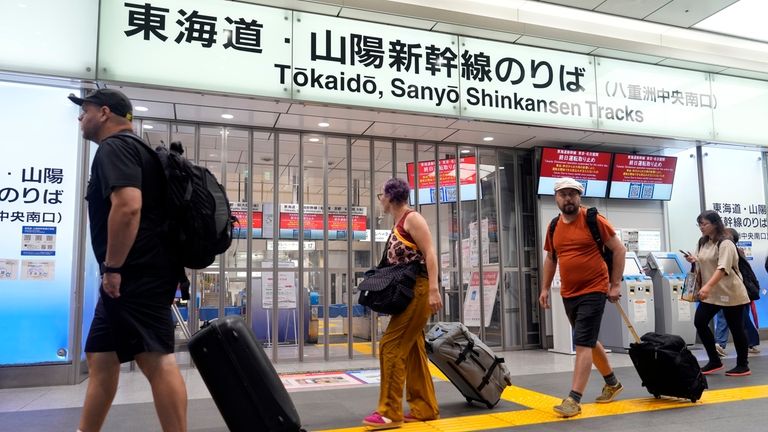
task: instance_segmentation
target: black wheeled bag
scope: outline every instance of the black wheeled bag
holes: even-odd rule
[[[639,337],[620,304],[614,303],[633,337],[635,342],[630,344],[629,355],[641,379],[643,386],[655,397],[668,396],[687,399],[694,403],[701,398],[703,391],[708,388],[706,377],[702,373],[696,357],[687,349],[685,342],[680,336],[650,332]]]
[[[468,402],[477,401],[491,409],[499,402],[503,390],[511,384],[511,376],[504,363],[504,359],[498,356],[462,324],[457,322],[439,322],[430,329],[426,336],[426,349],[429,359],[451,382],[462,394]]]
[[[655,397],[668,396],[691,400],[692,403],[700,399],[703,392],[708,386],[706,378],[702,373],[697,360],[693,354],[688,350],[684,341],[680,336],[654,333],[650,332],[643,335],[640,343],[630,343],[629,355],[642,381],[642,385]]]
[[[189,352],[226,424],[231,432],[269,431],[276,432],[295,432],[302,431],[298,414],[292,401],[264,350],[242,318],[233,315],[212,321],[209,325],[192,336],[188,343]]]

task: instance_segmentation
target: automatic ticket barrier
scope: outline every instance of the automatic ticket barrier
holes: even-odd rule
[[[636,254],[628,252],[625,259],[625,265],[622,284],[621,285],[619,302],[639,335],[655,331],[654,287],[651,278],[644,274]],[[605,347],[618,352],[626,352],[629,348],[630,344],[635,342],[629,330],[623,321],[615,305],[607,301],[601,325],[599,339]]]
[[[686,343],[690,345],[695,343],[696,332],[693,322],[693,318],[695,314],[695,303],[681,300],[681,291],[685,280],[687,267],[683,263],[682,259],[677,253],[669,252],[652,252],[647,257],[648,272],[653,281],[655,296],[655,308],[656,332],[660,333],[675,334],[681,336]]]

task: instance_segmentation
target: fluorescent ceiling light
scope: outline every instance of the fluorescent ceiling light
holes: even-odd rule
[[[149,109],[147,107],[141,106],[135,106],[134,109],[135,111],[144,112],[148,111]]]
[[[230,114],[224,113],[226,114],[221,114],[221,117],[225,119],[232,119],[235,117],[231,114]]]
[[[471,151],[467,149],[464,149],[460,151],[462,152],[460,153],[465,154],[469,154]]]
[[[741,0],[728,7],[693,26],[695,29],[708,31],[730,35],[738,37],[768,42],[768,35],[765,20],[768,15],[768,3],[764,0]]]
[[[487,136],[483,138],[483,141],[489,142],[494,140],[494,137],[490,136]]]
[[[320,122],[319,121],[318,126],[323,128],[331,126],[330,125],[330,123],[326,122]]]
[[[313,137],[314,138],[309,138],[308,141],[313,142],[319,142],[320,140],[319,138]]]
[[[143,129],[153,129],[154,127],[154,126],[147,124],[142,125]]]

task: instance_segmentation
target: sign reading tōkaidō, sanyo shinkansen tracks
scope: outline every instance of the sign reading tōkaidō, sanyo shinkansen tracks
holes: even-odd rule
[[[99,34],[99,78],[125,82],[152,84],[183,88],[226,92],[273,97],[290,98],[290,82],[280,86],[274,72],[274,63],[291,63],[291,11],[229,1],[193,0],[152,0],[132,1],[110,0],[101,3],[101,18]]]
[[[394,109],[420,111],[438,114],[458,115],[460,106],[458,37],[451,35],[304,13],[295,12],[294,17],[293,63],[275,64],[281,85],[293,82],[293,97],[297,99]]]
[[[763,112],[762,99],[750,96],[756,87],[762,95],[765,83],[724,77],[713,74],[603,58],[461,36],[223,0],[118,0],[101,3],[98,79],[302,101],[424,113],[435,115],[692,139],[708,139],[763,143],[761,135],[752,129],[742,133],[744,113]],[[734,106],[733,115],[723,111]]]

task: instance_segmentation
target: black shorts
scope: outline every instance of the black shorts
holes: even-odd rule
[[[100,290],[100,297],[95,309],[95,313],[85,345],[84,352],[116,352],[121,363],[133,360],[135,355],[146,352],[174,353],[174,333],[175,325],[172,318],[171,305],[175,295],[178,277],[168,276],[139,276],[123,275],[120,290],[120,298],[113,299]]]
[[[596,292],[574,297],[563,298],[566,313],[573,331],[573,341],[574,345],[592,348],[596,346],[607,296],[605,293]]]

